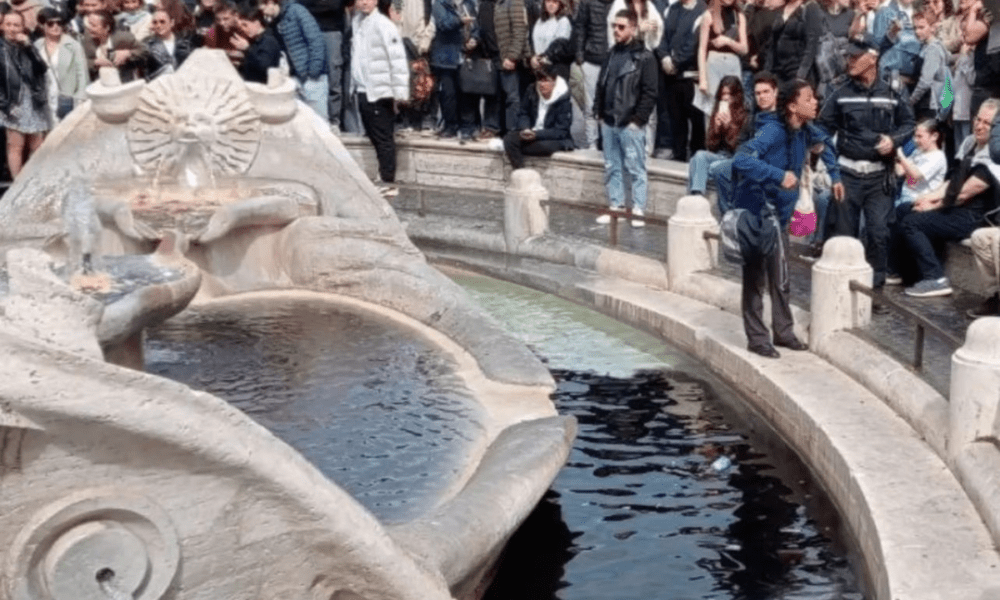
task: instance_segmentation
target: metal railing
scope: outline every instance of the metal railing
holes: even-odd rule
[[[916,327],[912,366],[918,372],[922,371],[925,341],[925,332],[929,331],[951,347],[952,352],[962,346],[961,340],[920,314],[867,285],[851,280],[849,286],[851,291],[861,293],[887,307],[895,313],[914,323]]]
[[[644,215],[640,217],[633,215],[630,210],[626,211],[612,210],[608,207],[591,205],[559,200],[547,200],[540,203],[543,207],[556,206],[567,208],[596,215],[609,215],[611,219],[609,226],[609,246],[614,247],[618,246],[618,219],[641,221],[649,225],[667,226],[670,220],[660,217]]]

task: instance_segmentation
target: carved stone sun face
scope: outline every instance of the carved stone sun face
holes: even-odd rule
[[[177,172],[191,145],[196,145],[215,175],[236,175],[245,173],[253,162],[260,144],[261,132],[260,118],[253,106],[242,82],[204,77],[183,79],[172,76],[164,76],[153,80],[140,94],[138,108],[129,121],[127,132],[129,147],[136,164],[147,174],[154,175]]]

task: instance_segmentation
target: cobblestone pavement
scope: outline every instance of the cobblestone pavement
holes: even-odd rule
[[[983,299],[958,289],[953,295],[939,298],[917,299],[906,296],[902,287],[886,287],[886,296],[915,311],[960,340],[964,340],[965,332],[971,321],[965,317],[966,310],[977,305]],[[486,198],[472,194],[448,193],[433,195],[425,192],[424,207],[428,215],[446,215],[475,223],[481,228],[502,230],[503,202],[500,197]],[[916,327],[903,316],[891,313],[883,315],[873,315],[871,325],[855,333],[881,348],[904,364],[912,364]],[[556,235],[598,245],[609,246],[609,225],[595,224],[595,214],[584,209],[556,206],[550,209],[550,231]],[[661,260],[665,257],[667,243],[667,227],[655,225],[635,229],[623,218],[618,224],[618,249]],[[952,345],[928,330],[925,335],[922,377],[937,390],[947,396],[950,380]],[[793,303],[808,310],[810,302],[810,265],[792,260],[790,264]],[[405,213],[416,211],[419,206],[417,191],[404,189],[393,203],[405,221]],[[739,266],[722,263],[712,273],[735,282],[740,280]],[[792,252],[798,254],[804,250],[804,246],[793,244]]]

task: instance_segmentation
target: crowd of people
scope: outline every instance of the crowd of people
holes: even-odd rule
[[[85,98],[85,88],[107,68],[115,68],[121,81],[154,78],[178,68],[196,47],[222,49],[244,79],[265,84],[272,69],[284,69],[298,84],[300,98],[336,131],[367,135],[375,146],[382,194],[395,195],[395,138],[417,132],[463,143],[483,141],[504,149],[512,165],[520,168],[525,158],[583,147],[603,150],[609,211],[625,211],[628,197],[635,228],[644,225],[647,158],[689,161],[689,193],[705,194],[714,183],[720,214],[738,207],[780,224],[781,234],[767,243],[777,250],[745,262],[745,310],[757,315],[765,271],[773,294],[782,295],[788,224],[807,169],[819,224],[812,238],[815,249],[834,234],[861,238],[878,287],[906,283],[909,296],[926,297],[952,293],[938,254],[942,243],[970,238],[983,275],[994,288],[1000,276],[996,228],[987,225],[997,206],[1000,153],[1000,128],[991,147],[990,136],[1000,97],[1000,23],[976,0],[858,0],[656,0],[154,0],[8,0],[0,5],[0,121],[5,134],[7,166],[14,177],[54,124]],[[776,355],[772,343],[764,344],[759,319],[750,315],[747,332],[752,348]],[[788,327],[791,315],[776,315],[776,345],[799,348]],[[998,314],[1000,299],[995,294],[975,314]]]

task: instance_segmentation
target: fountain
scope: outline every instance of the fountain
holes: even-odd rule
[[[0,541],[0,595],[17,600],[107,599],[296,598],[343,600],[477,598],[483,592],[507,539],[532,510],[565,460],[576,428],[573,418],[558,416],[550,399],[554,380],[532,353],[477,307],[455,283],[428,265],[390,209],[322,120],[295,100],[294,83],[275,72],[266,86],[242,82],[221,51],[195,52],[176,74],[121,85],[110,71],[88,89],[89,99],[53,132],[0,203],[5,261],[0,272],[0,379]],[[241,411],[215,396],[141,371],[143,331],[188,308],[239,315],[248,305],[308,301],[319,319],[335,311],[382,323],[399,340],[418,340],[449,364],[449,377],[465,392],[468,421],[442,480],[413,512],[389,524],[298,452]]]

